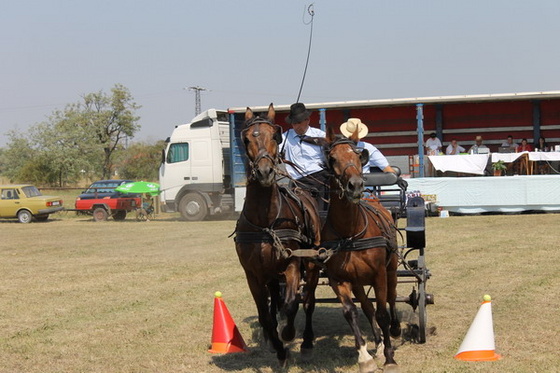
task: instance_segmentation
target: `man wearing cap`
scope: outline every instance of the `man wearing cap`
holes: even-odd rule
[[[369,162],[363,166],[363,173],[369,173],[371,167],[376,167],[385,172],[391,172],[396,173],[394,169],[389,164],[389,163],[383,154],[374,146],[371,143],[360,141],[356,144],[359,149],[366,149],[369,153]],[[356,118],[350,118],[344,123],[340,125],[340,130],[343,135],[348,138],[358,129],[358,136],[360,140],[368,134],[368,129],[366,125],[362,123],[360,119]]]
[[[321,197],[327,198],[326,191],[329,181],[329,176],[326,170],[324,170],[325,159],[322,148],[319,144],[309,140],[318,137],[323,138],[326,136],[325,132],[317,128],[310,126],[310,113],[303,103],[296,103],[291,105],[290,112],[286,118],[286,122],[292,125],[292,128],[283,133],[282,152],[285,159],[295,165],[287,164],[286,169],[291,177],[296,180],[298,185],[308,189],[320,192],[315,196],[318,202],[319,210],[327,208],[321,203]]]

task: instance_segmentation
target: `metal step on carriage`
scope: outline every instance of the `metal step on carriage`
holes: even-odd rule
[[[378,198],[383,206],[391,212],[400,233],[398,250],[399,262],[399,268],[397,272],[398,282],[398,290],[406,289],[406,283],[411,285],[410,295],[397,295],[397,302],[405,303],[411,306],[418,319],[416,324],[412,322],[411,327],[418,330],[411,330],[412,339],[419,343],[425,343],[427,334],[427,305],[435,303],[433,294],[427,293],[426,284],[431,274],[426,264],[425,253],[426,242],[425,235],[425,226],[426,208],[424,199],[418,196],[412,197],[407,197],[406,190],[397,185],[398,176],[392,173],[373,172],[364,175],[366,191],[364,198]],[[339,299],[333,298],[318,298],[317,303],[337,303]],[[328,285],[328,279],[323,275],[319,285]],[[406,227],[399,226],[406,219]],[[373,291],[369,288],[368,293],[373,295]]]

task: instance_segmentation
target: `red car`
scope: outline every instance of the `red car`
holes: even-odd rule
[[[124,220],[128,212],[135,210],[141,205],[141,197],[137,194],[124,194],[115,190],[115,188],[123,184],[131,182],[131,180],[101,180],[95,182],[85,191],[77,197],[75,204],[75,210],[79,213],[92,215],[95,221],[103,221],[111,217],[115,220]]]

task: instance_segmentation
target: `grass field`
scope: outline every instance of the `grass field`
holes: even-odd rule
[[[77,217],[69,213],[55,215],[46,223],[21,224],[14,221],[0,221],[0,274],[0,372],[268,372],[277,371],[275,356],[260,346],[256,312],[230,237],[235,225],[233,220],[190,223],[179,221],[177,215],[160,214],[156,220],[141,223],[129,218],[122,222],[95,223],[87,217]],[[560,357],[557,351],[560,326],[558,303],[560,292],[558,233],[560,215],[555,214],[450,217],[446,219],[432,218],[427,219],[427,262],[432,274],[427,290],[435,295],[435,304],[428,306],[428,325],[436,330],[424,345],[395,340],[398,347],[395,357],[403,372],[558,372]],[[291,345],[292,361],[286,372],[357,372],[357,358],[349,328],[337,304],[319,304],[315,316],[316,348],[313,364],[299,362],[299,338]],[[491,293],[496,349],[504,358],[497,362],[463,362],[452,359],[476,313],[482,296]],[[222,291],[225,302],[250,350],[247,354],[212,355],[207,352],[211,341],[214,291]],[[405,318],[415,318],[405,304],[399,306]],[[323,287],[318,291],[322,296],[332,297],[330,289]],[[371,334],[363,320],[363,332],[369,338]],[[298,325],[304,324],[300,309]],[[411,292],[408,285],[400,296]]]

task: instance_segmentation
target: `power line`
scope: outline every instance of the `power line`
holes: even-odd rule
[[[183,89],[187,89],[190,91],[195,91],[195,116],[201,113],[201,104],[200,93],[201,91],[205,91],[208,89],[197,86],[190,86],[192,87],[185,88]]]

